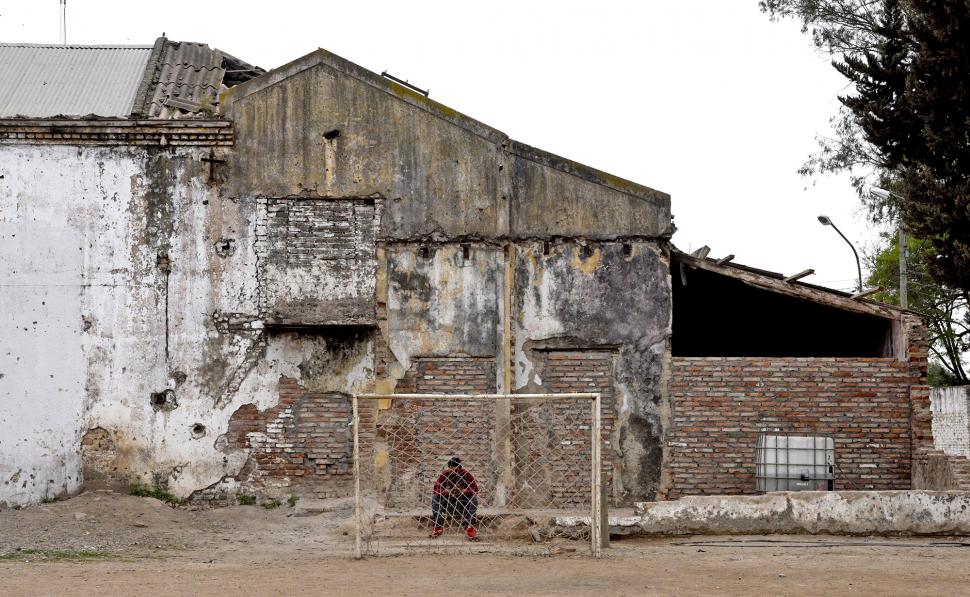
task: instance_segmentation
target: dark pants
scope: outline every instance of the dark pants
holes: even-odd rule
[[[475,516],[477,509],[477,495],[471,494],[462,494],[455,496],[442,496],[435,494],[432,500],[432,519],[435,527],[443,527],[446,518],[461,519],[463,527],[473,527],[475,523]]]

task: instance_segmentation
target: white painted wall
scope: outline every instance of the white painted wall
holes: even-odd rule
[[[968,407],[970,400],[970,386],[956,386],[958,387],[935,388],[931,390],[930,397],[932,413],[932,428],[935,448],[949,455],[966,457],[970,459],[970,413]]]
[[[80,440],[87,429],[101,426],[111,432],[118,447],[120,463],[134,481],[167,483],[171,492],[184,496],[239,470],[246,458],[245,452],[223,453],[215,446],[234,410],[250,401],[263,410],[277,401],[276,385],[281,374],[300,379],[298,366],[307,351],[300,339],[287,335],[275,336],[266,348],[267,358],[247,359],[247,351],[262,355],[259,333],[217,333],[211,320],[213,312],[256,314],[255,199],[224,200],[206,184],[207,166],[198,160],[208,150],[180,149],[164,155],[144,149],[25,145],[0,147],[0,397],[0,506],[22,505],[77,490],[81,485]],[[165,352],[165,274],[156,264],[159,247],[167,249],[172,266],[168,287],[168,359]],[[157,413],[150,405],[150,393],[174,388],[179,406],[174,411]],[[218,257],[213,244],[222,237],[235,238],[237,250],[231,257]],[[167,157],[168,169],[146,168],[153,155]],[[197,422],[207,426],[206,436],[195,440],[190,431]],[[228,396],[219,395],[235,379],[239,389]],[[177,385],[176,371],[186,373],[186,382]],[[359,386],[358,375],[346,385]]]

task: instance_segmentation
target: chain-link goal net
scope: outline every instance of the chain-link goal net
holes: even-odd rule
[[[427,394],[361,395],[354,398],[355,531],[358,556],[401,553],[411,550],[458,551],[532,551],[562,539],[587,540],[595,556],[599,554],[602,483],[600,405],[598,393],[434,395]]]

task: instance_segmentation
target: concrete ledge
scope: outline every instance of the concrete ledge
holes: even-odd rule
[[[752,496],[695,496],[667,502],[645,502],[636,504],[635,514],[639,517],[639,535],[720,534],[779,534],[923,535],[970,534],[970,492],[896,491],[846,491],[842,492],[783,492]]]

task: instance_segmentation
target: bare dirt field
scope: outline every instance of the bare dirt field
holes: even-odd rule
[[[428,594],[697,595],[779,594],[784,595],[970,595],[970,538],[941,537],[906,539],[799,536],[630,539],[616,541],[603,559],[590,559],[581,543],[558,543],[552,555],[503,555],[487,553],[439,554],[420,552],[411,555],[353,560],[350,556],[353,544],[346,510],[301,517],[299,507],[268,510],[253,505],[207,510],[174,509],[155,500],[94,491],[71,500],[0,512],[0,595],[424,595]]]

